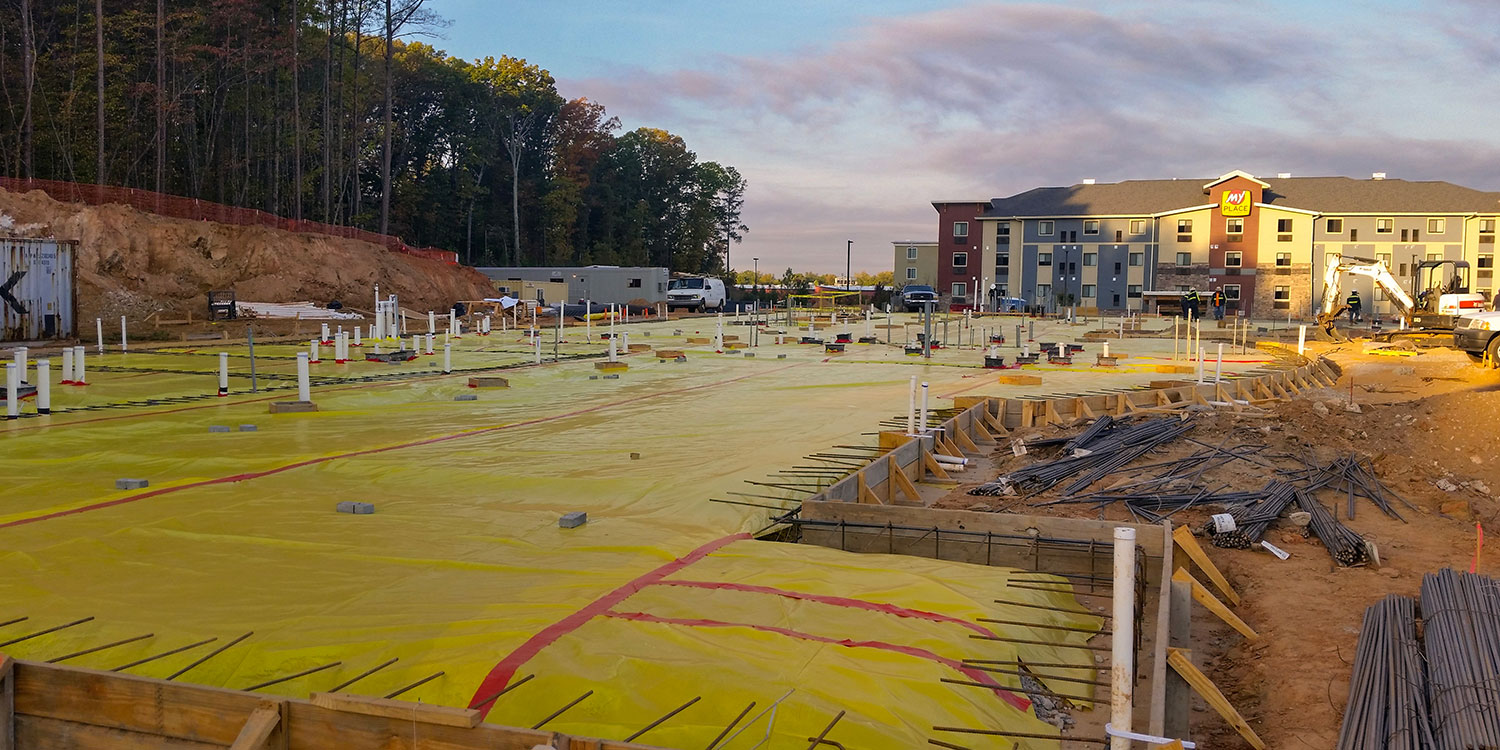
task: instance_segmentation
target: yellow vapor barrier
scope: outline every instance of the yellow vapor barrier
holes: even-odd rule
[[[591,689],[594,693],[545,725],[555,730],[620,740],[696,696],[702,699],[637,741],[671,747],[703,747],[752,700],[748,719],[784,700],[726,747],[749,748],[770,732],[773,746],[804,746],[839,711],[849,711],[829,737],[854,748],[923,745],[933,724],[1050,733],[1030,712],[1014,676],[965,670],[964,658],[1092,665],[1085,632],[977,622],[982,617],[1090,629],[1099,618],[994,603],[999,599],[1075,609],[1073,596],[1006,586],[1013,571],[907,557],[856,554],[744,538],[767,525],[775,511],[706,501],[735,491],[771,496],[747,501],[789,507],[806,492],[751,485],[838,443],[862,442],[904,406],[910,367],[897,350],[889,364],[838,366],[812,347],[760,346],[756,358],[691,352],[686,364],[635,354],[618,380],[598,378],[590,361],[507,370],[511,388],[481,391],[469,402],[465,375],[439,376],[424,357],[400,380],[358,381],[403,367],[365,362],[315,366],[317,413],[269,415],[264,399],[291,396],[247,393],[240,359],[230,397],[59,413],[0,425],[0,624],[0,652],[43,661],[142,635],[152,636],[71,658],[67,664],[108,670],[212,638],[217,640],[127,668],[137,673],[201,683],[241,689],[333,664],[263,690],[298,696],[335,687],[395,658],[345,690],[380,697],[426,680],[399,698],[465,706],[536,675],[483,707],[492,721],[529,727]],[[118,403],[213,392],[218,357],[179,352],[91,355],[88,388],[56,387],[58,406]],[[498,335],[460,339],[453,365],[480,368],[529,361],[529,349]],[[932,368],[922,374],[939,392],[973,386],[960,368]],[[631,329],[632,339],[683,348],[673,324]],[[558,515],[577,510],[590,516],[581,528],[559,529]],[[372,515],[335,513],[336,502],[372,502]],[[258,372],[293,373],[290,360],[257,362]],[[114,490],[119,478],[148,478],[144,490]],[[984,633],[1059,645],[1016,644],[975,638]],[[992,384],[973,393],[1017,394],[1019,389]],[[1023,740],[1018,747],[1053,748],[1055,740]],[[599,353],[601,346],[576,341],[573,353]],[[1089,695],[1063,682],[1047,686],[1064,694]],[[942,683],[943,678],[996,685],[982,688]]]

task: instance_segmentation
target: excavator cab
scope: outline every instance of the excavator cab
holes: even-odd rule
[[[1457,318],[1463,315],[1484,310],[1486,302],[1484,297],[1471,291],[1472,274],[1469,262],[1461,260],[1426,260],[1417,264],[1413,270],[1412,289],[1416,296],[1412,316],[1412,328],[1452,330]]]

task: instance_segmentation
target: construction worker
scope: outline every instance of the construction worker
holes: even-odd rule
[[[1214,310],[1215,319],[1220,321],[1224,319],[1224,310],[1226,299],[1222,289],[1214,288],[1211,300]]]
[[[1350,323],[1355,323],[1361,320],[1361,313],[1362,303],[1357,290],[1351,292],[1345,303],[1349,312]]]
[[[1184,295],[1184,299],[1188,321],[1200,318],[1200,297],[1196,289],[1190,289]]]

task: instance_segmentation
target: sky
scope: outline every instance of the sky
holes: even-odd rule
[[[934,201],[1000,198],[1035,187],[1132,179],[1209,178],[1237,169],[1260,175],[1369,177],[1373,171],[1411,180],[1446,180],[1485,190],[1500,190],[1500,36],[1494,35],[1492,0],[1329,2],[1133,0],[1012,3],[893,0],[758,0],[730,3],[713,0],[430,0],[430,8],[453,22],[433,44],[465,59],[507,53],[550,70],[563,96],[598,101],[628,129],[661,127],[683,137],[699,159],[732,165],[746,177],[745,240],[730,250],[735,269],[785,270],[841,274],[851,239],[854,270],[890,270],[893,242],[938,238]]]

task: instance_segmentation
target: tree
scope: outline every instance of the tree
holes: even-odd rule
[[[20,134],[21,140],[21,163],[24,177],[30,179],[34,177],[34,164],[33,125],[32,116],[35,79],[36,46],[31,8],[31,0],[20,0],[22,47],[22,71],[24,91],[23,115]]]
[[[96,133],[96,165],[95,180],[96,184],[103,185],[106,181],[105,156],[105,98],[104,23],[103,0],[95,0],[95,39],[97,112]]]
[[[381,179],[382,183],[381,202],[380,234],[388,233],[391,191],[392,129],[392,75],[391,66],[397,38],[414,34],[426,34],[431,27],[443,24],[440,19],[423,8],[426,0],[384,0],[384,117],[382,125],[383,146]]]
[[[523,157],[543,144],[545,134],[562,105],[562,98],[556,93],[555,82],[549,72],[522,59],[502,56],[498,58],[489,57],[475,62],[472,69],[474,80],[486,88],[491,98],[487,118],[493,127],[495,135],[503,147],[510,165],[514,264],[521,264],[521,252],[520,175]]]

